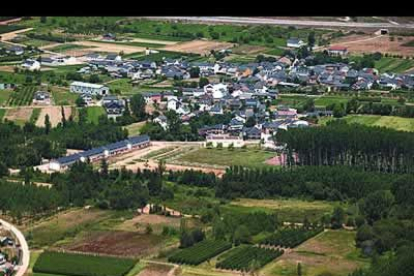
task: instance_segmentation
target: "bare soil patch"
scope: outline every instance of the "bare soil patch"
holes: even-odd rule
[[[50,122],[52,126],[53,127],[57,126],[62,120],[61,106],[48,106],[50,107],[46,107],[42,108],[38,119],[36,123],[36,125],[40,127],[45,125],[44,124],[45,120],[45,117],[48,113],[50,121]],[[64,106],[64,113],[67,120],[70,116],[72,112],[72,108],[69,106]]]
[[[394,41],[390,41],[390,36],[385,35],[383,36],[357,35],[351,35],[345,37],[334,40],[331,42],[331,46],[342,46],[347,47],[349,52],[353,54],[358,54],[379,52],[406,56],[409,55],[414,55],[414,47],[402,46],[403,44],[413,40],[414,37],[410,36],[398,37],[394,37]]]
[[[100,232],[92,232],[85,234],[83,238],[79,241],[75,242],[67,247],[66,249],[74,251],[123,256],[131,256],[136,257],[156,253],[163,244],[164,238],[160,236],[154,235],[142,234],[134,232],[118,231],[104,231]]]
[[[6,113],[4,118],[10,121],[29,121],[30,118],[33,111],[33,108],[23,107],[20,108],[8,109]]]
[[[216,50],[214,51],[225,49],[232,47],[233,44],[225,42],[212,41],[204,40],[193,40],[193,41],[178,43],[174,45],[170,45],[163,48],[163,50],[191,53],[203,54],[210,53],[211,50]]]
[[[94,47],[93,51],[101,52],[118,53],[122,51],[126,54],[128,54],[138,52],[143,52],[145,49],[145,47],[141,47],[128,45],[124,45],[112,43],[107,43],[88,41],[74,41],[76,42],[72,42],[72,44],[81,45],[83,46]]]
[[[158,264],[149,264],[137,275],[140,276],[163,276],[168,275],[169,271],[173,268],[171,266]]]

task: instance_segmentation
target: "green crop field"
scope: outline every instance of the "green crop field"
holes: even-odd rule
[[[293,248],[297,246],[312,237],[323,231],[323,228],[313,229],[315,230],[297,229],[291,229],[287,228],[285,229],[280,229],[275,233],[261,241],[261,244],[273,246],[279,246],[285,248]]]
[[[242,271],[250,271],[254,262],[256,262],[258,267],[262,267],[283,254],[283,250],[278,250],[262,248],[249,245],[242,245],[234,249],[227,253],[224,259],[217,262],[216,267],[222,269],[226,269]]]
[[[88,121],[92,122],[96,124],[98,123],[98,120],[101,115],[105,115],[106,114],[104,108],[99,106],[94,106],[92,107],[88,107],[86,108],[87,112],[87,115]]]
[[[403,131],[414,131],[414,118],[405,118],[393,116],[368,115],[349,115],[339,120],[344,120],[350,123],[356,123],[365,125],[370,126],[377,126],[390,128]],[[324,118],[318,123],[325,124],[329,121],[335,118]]]
[[[34,265],[33,272],[38,273],[46,273],[76,276],[124,276],[134,267],[137,261],[132,259],[128,259],[109,257],[96,256],[81,254],[77,254],[57,252],[43,252]]]
[[[205,240],[198,243],[193,246],[184,249],[169,257],[168,261],[171,262],[182,264],[197,265],[231,248],[232,246],[230,242],[219,240]]]
[[[179,162],[196,163],[205,164],[226,166],[237,165],[249,167],[258,167],[271,166],[264,163],[266,160],[275,156],[275,153],[265,151],[261,150],[247,149],[234,149],[233,151],[226,149],[210,149],[202,148],[195,151],[189,152],[175,160]]]

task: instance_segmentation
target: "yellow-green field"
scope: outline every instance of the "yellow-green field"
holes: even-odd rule
[[[222,207],[224,211],[237,212],[252,212],[257,211],[276,212],[280,221],[287,222],[303,222],[305,217],[312,221],[317,221],[325,214],[332,212],[336,204],[331,202],[321,201],[308,201],[293,199],[270,199],[264,200],[241,198],[230,202],[230,204]],[[345,208],[348,206],[342,205],[340,206]]]
[[[403,131],[414,131],[414,118],[405,118],[393,116],[368,115],[349,115],[341,119],[346,121],[349,123],[356,123],[365,125],[370,126],[377,126],[390,128]],[[336,120],[333,118],[323,118],[320,122],[320,124],[324,124],[331,120]]]
[[[354,231],[340,230],[328,230],[307,241],[293,250],[293,252],[285,253],[281,258],[277,259],[263,268],[260,274],[266,276],[297,276],[297,263],[301,261],[302,271],[304,276],[314,276],[323,275],[342,276],[346,276],[351,272],[360,267],[365,267],[369,265],[369,260],[360,256],[360,252],[355,246],[355,237],[356,233]]]
[[[250,167],[255,167],[272,166],[265,164],[266,160],[275,156],[275,153],[265,151],[257,149],[234,149],[233,151],[225,148],[223,149],[210,149],[202,148],[195,151],[190,152],[176,159],[176,161],[181,162],[204,164],[213,165],[227,166],[236,165]]]

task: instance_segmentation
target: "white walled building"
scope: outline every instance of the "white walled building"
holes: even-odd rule
[[[109,93],[109,88],[101,84],[96,84],[81,82],[76,81],[71,83],[70,87],[70,91],[74,93],[86,94],[95,95],[108,95]]]
[[[220,143],[221,144],[223,148],[229,147],[232,143],[235,148],[239,148],[245,145],[243,138],[240,136],[232,136],[228,134],[211,134],[206,137],[206,141],[204,145],[206,147],[208,143],[211,143],[213,147],[217,147]]]

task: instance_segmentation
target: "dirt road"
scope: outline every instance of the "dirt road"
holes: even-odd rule
[[[17,267],[18,269],[17,272],[13,275],[18,276],[23,276],[26,272],[28,268],[30,259],[30,253],[28,245],[26,240],[22,232],[13,225],[1,219],[0,218],[0,222],[3,227],[13,233],[17,239],[21,247],[22,252],[22,256],[19,264]]]
[[[18,34],[30,31],[31,30],[33,30],[33,28],[25,28],[27,29],[23,29],[7,33],[5,33],[1,34],[2,40],[2,41],[6,41],[11,40],[17,36]]]
[[[165,20],[178,20],[198,22],[211,23],[218,23],[241,24],[256,24],[279,25],[300,26],[332,28],[361,28],[376,29],[385,28],[392,29],[390,28],[407,29],[414,29],[414,24],[402,24],[396,25],[391,23],[379,22],[372,23],[362,22],[346,22],[330,21],[308,20],[287,19],[271,18],[263,18],[255,17],[257,18],[247,17],[188,17],[184,16],[166,17],[158,17],[144,17],[148,19]]]

